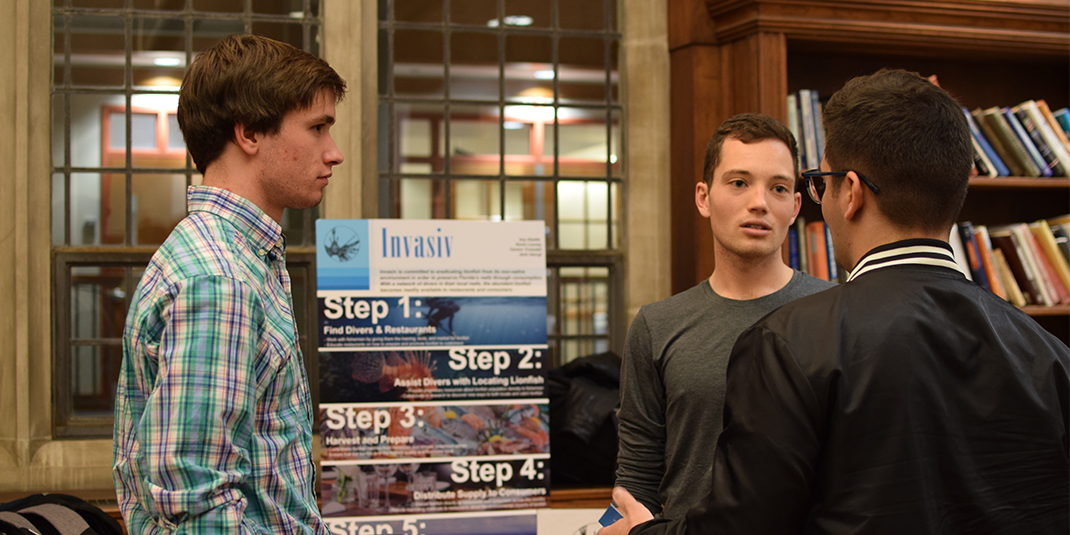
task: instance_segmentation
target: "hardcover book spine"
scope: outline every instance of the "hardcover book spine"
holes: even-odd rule
[[[1020,110],[1019,114],[1024,113],[1029,121],[1033,124],[1043,143],[1044,142],[1055,159],[1052,171],[1060,176],[1066,176],[1070,168],[1070,157],[1061,140],[1053,131],[1035,101],[1029,100],[1019,105]]]
[[[1033,138],[1029,133],[1021,122],[1016,113],[1010,108],[1006,108],[1003,113],[1012,129],[1025,147],[1030,156],[1036,164],[1040,171],[1040,176],[1044,177],[1048,177],[1052,176],[1052,170],[1048,160],[1040,151],[1036,145]]]
[[[997,135],[1003,144],[1013,155],[1015,160],[1024,172],[1020,176],[1029,177],[1040,177],[1040,172],[1039,168],[1013,130],[1000,109],[995,107],[984,110],[984,120]]]
[[[963,111],[966,117],[972,134],[975,147],[975,151],[987,158],[986,162],[989,166],[992,173],[988,176],[1010,176],[1010,171],[984,135],[968,110],[964,106]]]
[[[1025,170],[999,137],[985,119],[983,110],[979,108],[972,111],[971,114],[984,136],[1009,170],[1008,176],[1024,177],[1028,176]]]

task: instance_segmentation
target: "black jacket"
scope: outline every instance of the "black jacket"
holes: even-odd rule
[[[884,246],[867,253],[847,284],[789,303],[740,335],[729,362],[724,429],[716,448],[712,491],[707,502],[676,522],[655,521],[633,529],[632,534],[923,534],[1067,534],[1070,530],[1070,457],[1068,446],[1070,349],[1022,312],[967,279],[954,268],[948,245],[933,240],[912,240]]]

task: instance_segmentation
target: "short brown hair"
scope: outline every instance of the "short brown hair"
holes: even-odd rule
[[[793,170],[798,170],[798,151],[796,141],[790,130],[777,120],[767,115],[756,113],[742,113],[729,118],[721,124],[711,137],[706,148],[703,173],[703,180],[708,185],[712,184],[713,173],[720,161],[722,145],[725,139],[731,137],[745,143],[750,143],[767,139],[776,139],[781,141],[789,148],[793,161]]]
[[[271,134],[277,133],[284,117],[291,110],[308,108],[322,89],[330,89],[337,103],[345,96],[345,81],[322,59],[284,43],[260,36],[250,35],[230,35],[198,55],[185,74],[180,91],[177,118],[190,154],[199,172],[204,174],[207,167],[217,159],[234,136],[233,127],[239,123],[252,131]]]
[[[965,199],[973,158],[971,134],[963,109],[949,94],[919,74],[902,70],[882,70],[872,74],[855,78],[830,97],[823,113],[826,161],[832,171],[857,171],[873,181],[881,189],[875,200],[880,210],[893,224],[906,228],[930,231],[943,230],[955,221]],[[838,184],[843,177],[837,177],[831,184]]]

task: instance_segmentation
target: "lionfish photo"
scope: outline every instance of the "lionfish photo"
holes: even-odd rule
[[[395,381],[400,380],[409,384],[419,384],[419,388],[412,386],[402,387],[407,391],[415,391],[416,396],[406,396],[422,399],[431,399],[430,391],[435,388],[434,382],[426,384],[423,379],[433,377],[432,373],[435,368],[429,351],[406,351],[403,355],[393,352],[361,352],[355,354],[352,363],[352,378],[363,383],[378,383],[380,392],[386,392],[395,387]],[[416,383],[410,382],[416,379]]]

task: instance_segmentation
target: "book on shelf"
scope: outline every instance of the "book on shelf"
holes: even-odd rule
[[[787,96],[787,101],[788,121],[787,126],[796,140],[797,150],[800,154],[798,159],[799,171],[803,171],[809,169],[806,162],[801,153],[802,141],[801,132],[799,126],[799,115],[797,94],[792,93]]]
[[[826,280],[831,280],[828,267],[828,251],[826,242],[825,225],[824,221],[814,221],[806,224],[806,238],[809,252],[808,253],[809,272],[812,276]]]
[[[797,244],[796,248],[799,252],[798,257],[798,270],[805,273],[809,273],[809,258],[808,254],[809,250],[806,233],[806,221],[804,217],[800,216],[796,218],[794,227]]]
[[[963,107],[963,111],[967,119],[973,138],[973,142],[975,153],[975,157],[981,158],[988,169],[989,173],[982,176],[1011,176],[1010,171],[994,148],[989,142],[983,133],[968,109]],[[980,167],[977,171],[981,172]]]
[[[1057,247],[1069,263],[1070,261],[1070,214],[1047,220],[1054,236]]]
[[[1014,242],[1026,278],[1031,280],[1035,288],[1036,299],[1031,303],[1047,306],[1070,303],[1070,288],[1060,275],[1054,261],[1040,244],[1038,237],[1026,222],[990,228],[990,233],[995,244],[997,230],[1002,237],[1007,232]],[[1013,268],[1013,261],[1010,254],[1005,248],[1004,252]],[[1030,293],[1025,283],[1019,278],[1025,292]]]
[[[956,225],[959,232],[962,245],[965,252],[966,259],[966,263],[970,271],[972,280],[979,285],[991,291],[991,287],[981,259],[978,243],[971,222],[967,221]]]
[[[1052,229],[1046,220],[1042,219],[1029,224],[1029,228],[1032,232],[1037,241],[1039,247],[1051,265],[1059,280],[1065,289],[1070,289],[1070,263],[1059,249]],[[1070,294],[1066,296],[1070,300]]]
[[[1070,167],[1070,156],[1062,145],[1060,141],[1051,130],[1046,120],[1036,106],[1035,101],[1027,100],[1011,108],[1012,112],[1016,115],[1032,141],[1052,171],[1052,176],[1068,176],[1067,171]]]
[[[1065,134],[1070,138],[1070,109],[1064,107],[1052,112],[1054,117]]]
[[[1021,250],[1013,233],[1008,229],[989,227],[989,233],[993,248],[1001,251],[1024,297],[1027,305],[1043,305],[1037,286],[1034,274],[1027,267],[1023,259],[1024,254]]]
[[[815,134],[816,157],[814,163],[813,168],[818,168],[824,153],[823,107],[819,98],[819,93],[815,90],[810,90],[810,96],[812,104],[811,107],[813,114],[813,119]]]
[[[834,244],[831,235],[830,229],[827,224],[823,224],[824,235],[826,246],[826,260],[828,265],[829,279],[831,281],[839,281],[839,271],[835,259]]]
[[[992,131],[993,135],[992,139],[998,139],[1000,143],[1006,150],[1009,157],[1006,161],[1013,162],[1012,166],[1017,167],[1015,175],[1026,177],[1040,177],[1040,172],[1039,168],[1028,152],[1007,121],[1000,108],[992,107],[983,110],[979,110],[982,120],[980,124]]]
[[[993,248],[992,253],[993,260],[1006,293],[1006,299],[1015,306],[1021,307],[1026,306],[1027,302],[1021,290],[1001,249]]]
[[[977,138],[971,138],[971,142],[973,147],[973,154],[974,168],[976,172],[976,176],[987,177],[996,177],[1000,176],[999,172],[978,143]]]
[[[1052,176],[1052,170],[1044,156],[1040,152],[1018,117],[1010,108],[1003,108],[1002,113],[1014,133],[1024,147],[1032,160],[1039,170],[1039,176],[1044,177],[1048,177]]]
[[[1008,299],[1006,290],[1003,283],[1002,278],[997,271],[997,269],[992,252],[991,242],[986,225],[975,225],[973,228],[973,236],[978,246],[978,253],[991,291],[998,296],[1004,299]]]
[[[799,148],[800,155],[805,154],[806,169],[815,168],[819,166],[821,156],[817,151],[817,129],[821,128],[820,123],[820,116],[815,115],[813,104],[814,100],[811,96],[811,90],[803,89],[798,92],[800,130],[803,136],[803,142]]]
[[[1038,109],[1044,117],[1053,132],[1063,145],[1063,146],[1070,154],[1070,139],[1062,128],[1048,105],[1044,99],[1035,99],[1035,103]]]
[[[799,270],[799,253],[797,231],[794,227],[789,228],[787,237],[788,243],[788,266],[795,270]]]
[[[1000,138],[984,118],[984,112],[979,108],[970,112],[972,119],[981,132],[983,136],[988,142],[990,146],[997,154],[1008,170],[1008,176],[1015,176],[1022,177],[1027,176],[1026,172],[1011,153],[1009,149],[1004,145]]]
[[[952,248],[955,261],[959,266],[960,270],[969,280],[973,280],[969,264],[966,258],[966,254],[957,224],[952,226],[948,241]]]

